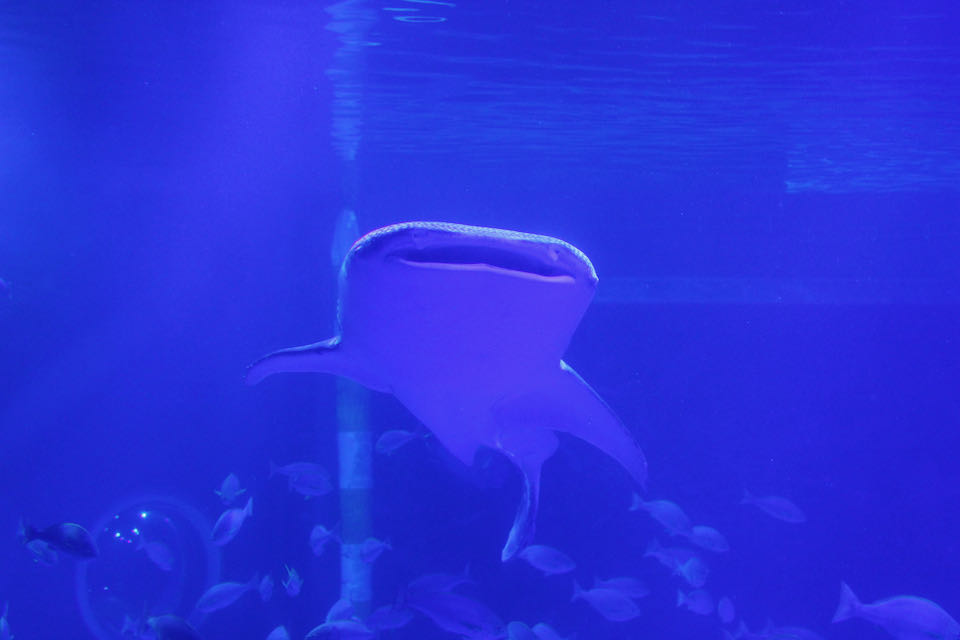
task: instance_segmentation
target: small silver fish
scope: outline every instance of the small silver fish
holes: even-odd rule
[[[326,622],[314,628],[306,635],[305,640],[368,640],[375,637],[375,633],[363,623],[352,620],[339,620],[331,622]]]
[[[239,497],[239,496],[246,492],[246,489],[240,487],[240,481],[236,474],[230,472],[223,481],[219,490],[213,492],[219,496],[224,505],[232,505]]]
[[[139,618],[134,618],[127,614],[125,614],[120,633],[121,637],[126,638],[128,635],[138,639],[144,635],[144,622]]]
[[[226,582],[217,584],[209,588],[199,599],[196,608],[199,612],[209,613],[226,607],[234,603],[248,591],[257,589],[260,579],[255,575],[248,583]]]
[[[175,615],[162,615],[146,619],[148,624],[152,630],[157,640],[203,640],[199,633],[196,629],[185,620]]]
[[[352,603],[347,598],[340,598],[329,609],[325,617],[325,622],[331,622],[335,620],[350,619],[355,618],[355,609]]]
[[[311,549],[314,555],[320,557],[323,553],[327,544],[332,541],[339,541],[339,537],[331,530],[321,524],[317,524],[311,531],[309,540]]]
[[[857,617],[873,623],[881,627],[895,637],[904,640],[924,638],[943,640],[956,640],[960,635],[960,624],[938,605],[930,600],[913,596],[896,596],[880,600],[871,604],[862,604],[846,583],[842,583],[839,606],[833,618],[834,623]]]
[[[703,525],[695,525],[691,529],[685,536],[689,542],[703,549],[718,553],[729,551],[729,544],[724,536],[718,531],[711,527]]]
[[[287,477],[289,489],[295,491],[307,497],[321,496],[330,492],[333,488],[328,472],[320,465],[308,462],[296,462],[281,466],[277,465],[271,461],[269,477],[279,474]]]
[[[58,563],[59,557],[55,549],[48,543],[38,538],[26,543],[26,547],[33,556],[33,561],[41,566],[50,567]]]
[[[252,497],[249,497],[247,502],[244,508],[231,508],[224,511],[218,519],[212,530],[211,537],[214,544],[218,546],[222,546],[234,539],[246,519],[252,515]]]
[[[674,502],[667,500],[644,501],[638,494],[633,494],[633,501],[630,508],[631,511],[641,510],[645,511],[671,535],[686,535],[691,531],[692,523],[683,510]]]
[[[551,627],[544,623],[538,623],[531,628],[538,640],[569,640],[562,637]]]
[[[364,622],[370,629],[376,632],[402,628],[412,621],[414,616],[413,612],[408,609],[392,604],[379,607],[368,615]]]
[[[682,578],[691,586],[697,588],[702,587],[706,582],[709,573],[709,569],[705,563],[698,557],[695,556],[690,558],[685,562],[676,567],[674,573]]]
[[[731,598],[724,596],[718,600],[717,607],[717,613],[721,623],[727,625],[732,623],[735,618],[735,608]]]
[[[275,628],[270,632],[266,638],[266,640],[290,640],[290,636],[289,633],[285,627],[281,625]]]
[[[7,621],[9,607],[9,603],[5,602],[2,612],[0,615],[0,640],[13,640],[13,635],[8,620]]]
[[[697,556],[697,552],[688,548],[680,547],[663,547],[655,537],[648,545],[643,557],[650,557],[655,559],[671,571],[675,571],[677,567],[688,561],[691,558]]]
[[[615,622],[622,622],[631,620],[641,615],[640,609],[633,600],[621,592],[615,589],[595,588],[588,590],[583,590],[578,583],[574,580],[574,593],[572,601],[581,599],[588,603],[591,607],[607,620]]]
[[[682,590],[678,590],[677,595],[677,607],[683,606],[691,612],[700,615],[711,615],[714,611],[714,604],[712,596],[706,591],[701,589],[697,589],[686,593]]]
[[[423,594],[439,592],[447,592],[452,590],[462,584],[474,582],[469,576],[467,569],[461,574],[452,574],[440,573],[426,574],[417,578],[409,583],[407,587],[407,591]]]
[[[445,631],[474,639],[487,638],[504,638],[503,621],[485,604],[473,598],[447,591],[421,591],[408,589],[405,599],[405,604],[430,618],[436,626]]]
[[[552,547],[545,545],[530,545],[515,555],[535,568],[541,571],[546,575],[556,575],[570,572],[576,568],[576,563],[564,553]]]
[[[537,637],[529,626],[522,622],[518,621],[512,621],[507,626],[507,640],[538,640]]]
[[[612,589],[620,591],[629,597],[635,599],[640,599],[645,597],[650,594],[650,589],[641,580],[631,577],[617,577],[606,579],[595,579],[594,588],[599,588]]]
[[[375,444],[375,451],[383,455],[390,455],[403,446],[419,437],[417,433],[406,430],[388,430],[380,435]]]
[[[166,572],[172,571],[175,560],[173,554],[167,545],[160,541],[153,541],[145,542],[142,536],[139,536],[137,544],[137,550],[143,551],[155,566]]]
[[[766,630],[759,632],[750,631],[743,620],[740,620],[736,630],[732,633],[724,628],[723,633],[725,640],[768,640],[768,638]],[[767,628],[773,628],[768,622]]]
[[[744,495],[740,504],[752,505],[774,518],[789,523],[797,524],[806,522],[806,515],[796,505],[786,498],[779,496],[754,496],[748,490],[744,490]]]
[[[369,564],[374,563],[384,551],[392,550],[392,546],[388,542],[382,541],[373,537],[368,537],[360,546],[359,554],[362,561]]]
[[[273,577],[268,573],[263,576],[258,586],[258,589],[261,601],[265,602],[269,601],[272,597],[275,585]]]
[[[303,582],[303,581],[296,569],[285,565],[285,569],[287,573],[287,577],[281,581],[289,597],[295,597],[299,595]]]
[[[824,640],[823,636],[807,628],[790,626],[784,627],[771,627],[764,630],[764,640]]]
[[[653,557],[673,573],[683,578],[690,586],[701,587],[705,583],[709,570],[707,566],[699,557],[695,551],[680,547],[662,547],[657,540],[653,538],[643,557]]]

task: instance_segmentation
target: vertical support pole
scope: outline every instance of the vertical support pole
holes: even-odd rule
[[[372,533],[371,501],[372,481],[372,445],[368,414],[368,391],[352,381],[338,378],[337,404],[339,475],[339,491],[342,533],[341,558],[341,598],[350,602],[358,615],[365,616],[371,608],[372,594],[371,568],[360,556],[362,544]],[[326,28],[337,35],[340,44],[327,71],[333,90],[332,121],[332,139],[340,159],[343,178],[343,210],[340,214],[341,220],[352,219],[356,210],[360,180],[357,153],[360,142],[362,78],[366,34],[377,13],[367,5],[367,0],[344,0],[325,8],[332,19]],[[335,257],[345,248],[336,243],[333,248],[333,265],[339,274],[341,256]],[[342,242],[342,229],[338,229],[334,240]]]
[[[339,458],[339,490],[342,532],[341,557],[341,597],[352,603],[357,614],[363,616],[369,613],[372,597],[371,566],[363,561],[360,552],[364,541],[372,531],[371,504],[372,482],[372,446],[368,415],[368,391],[355,382],[340,378],[337,383],[337,407]]]

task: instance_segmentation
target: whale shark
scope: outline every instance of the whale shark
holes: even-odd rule
[[[394,395],[457,459],[470,466],[481,446],[503,452],[524,478],[520,504],[500,558],[506,562],[533,541],[542,465],[558,448],[557,432],[568,433],[595,446],[619,463],[641,489],[646,482],[646,458],[630,432],[599,396],[562,358],[574,333],[595,292],[599,280],[589,259],[573,245],[552,237],[507,230],[439,222],[405,222],[377,229],[357,240],[346,255],[340,269],[336,335],[319,343],[279,350],[260,359],[247,370],[247,383],[254,384],[278,372],[321,372],[346,377],[370,389]]]

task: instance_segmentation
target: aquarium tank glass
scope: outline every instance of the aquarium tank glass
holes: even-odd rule
[[[179,640],[571,640],[958,640],[960,630],[960,5],[953,1],[770,0],[543,2],[532,0],[7,1],[0,13],[0,639]]]

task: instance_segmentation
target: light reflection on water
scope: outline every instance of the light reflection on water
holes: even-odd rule
[[[594,14],[590,16],[535,16],[488,7],[482,12],[461,6],[450,10],[450,20],[442,24],[409,25],[381,19],[368,37],[382,46],[369,50],[364,89],[364,144],[372,154],[447,154],[468,146],[473,162],[495,164],[512,159],[532,159],[602,171],[631,167],[668,175],[699,169],[746,175],[769,171],[771,162],[778,166],[786,192],[873,192],[951,188],[960,169],[960,84],[960,57],[945,45],[924,43],[922,34],[936,24],[937,16],[884,15],[886,29],[867,25],[842,43],[829,36],[832,16],[812,11],[803,14],[760,12],[731,16]],[[916,46],[900,45],[914,34]]]

